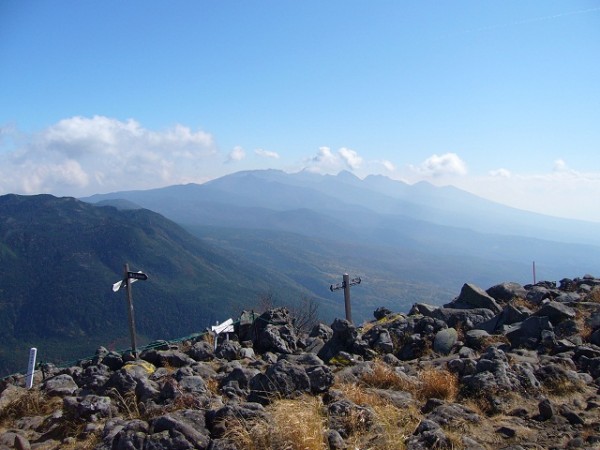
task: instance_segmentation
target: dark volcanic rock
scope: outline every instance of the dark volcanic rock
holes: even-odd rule
[[[447,308],[462,309],[482,308],[491,310],[495,314],[500,312],[502,308],[497,303],[490,295],[480,288],[472,284],[463,284],[460,295],[449,304],[443,306]]]
[[[527,293],[523,286],[517,283],[513,282],[506,282],[494,286],[486,290],[486,293],[497,301],[502,303],[506,303],[516,298],[525,298]]]

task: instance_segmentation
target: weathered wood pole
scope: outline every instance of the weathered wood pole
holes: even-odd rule
[[[350,296],[350,284],[349,273],[344,273],[343,276],[344,299],[345,301],[345,310],[346,320],[352,324],[352,316]]]
[[[131,344],[131,348],[133,356],[137,359],[137,352],[136,337],[134,315],[134,310],[133,306],[132,297],[131,282],[129,276],[129,267],[127,263],[125,263],[124,268],[124,281],[126,284],[126,294],[128,305],[129,326],[130,330]]]

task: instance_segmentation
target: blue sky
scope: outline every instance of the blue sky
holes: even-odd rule
[[[375,172],[411,183],[423,180],[439,185],[450,184],[499,202],[552,215],[600,221],[600,1],[418,1],[171,1],[30,1],[0,0],[0,193],[77,195],[205,181],[238,170],[267,168],[335,173],[345,168],[362,177]]]

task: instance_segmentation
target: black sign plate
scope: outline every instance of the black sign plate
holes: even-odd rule
[[[146,274],[137,272],[127,272],[127,277],[128,279],[145,280],[148,278]]]

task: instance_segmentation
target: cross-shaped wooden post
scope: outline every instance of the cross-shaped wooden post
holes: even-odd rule
[[[335,285],[331,285],[329,290],[333,291],[341,289],[344,289],[345,308],[346,318],[348,322],[352,323],[352,318],[350,298],[350,287],[361,283],[361,278],[359,277],[349,280],[349,274],[345,273],[343,276],[343,282]]]

